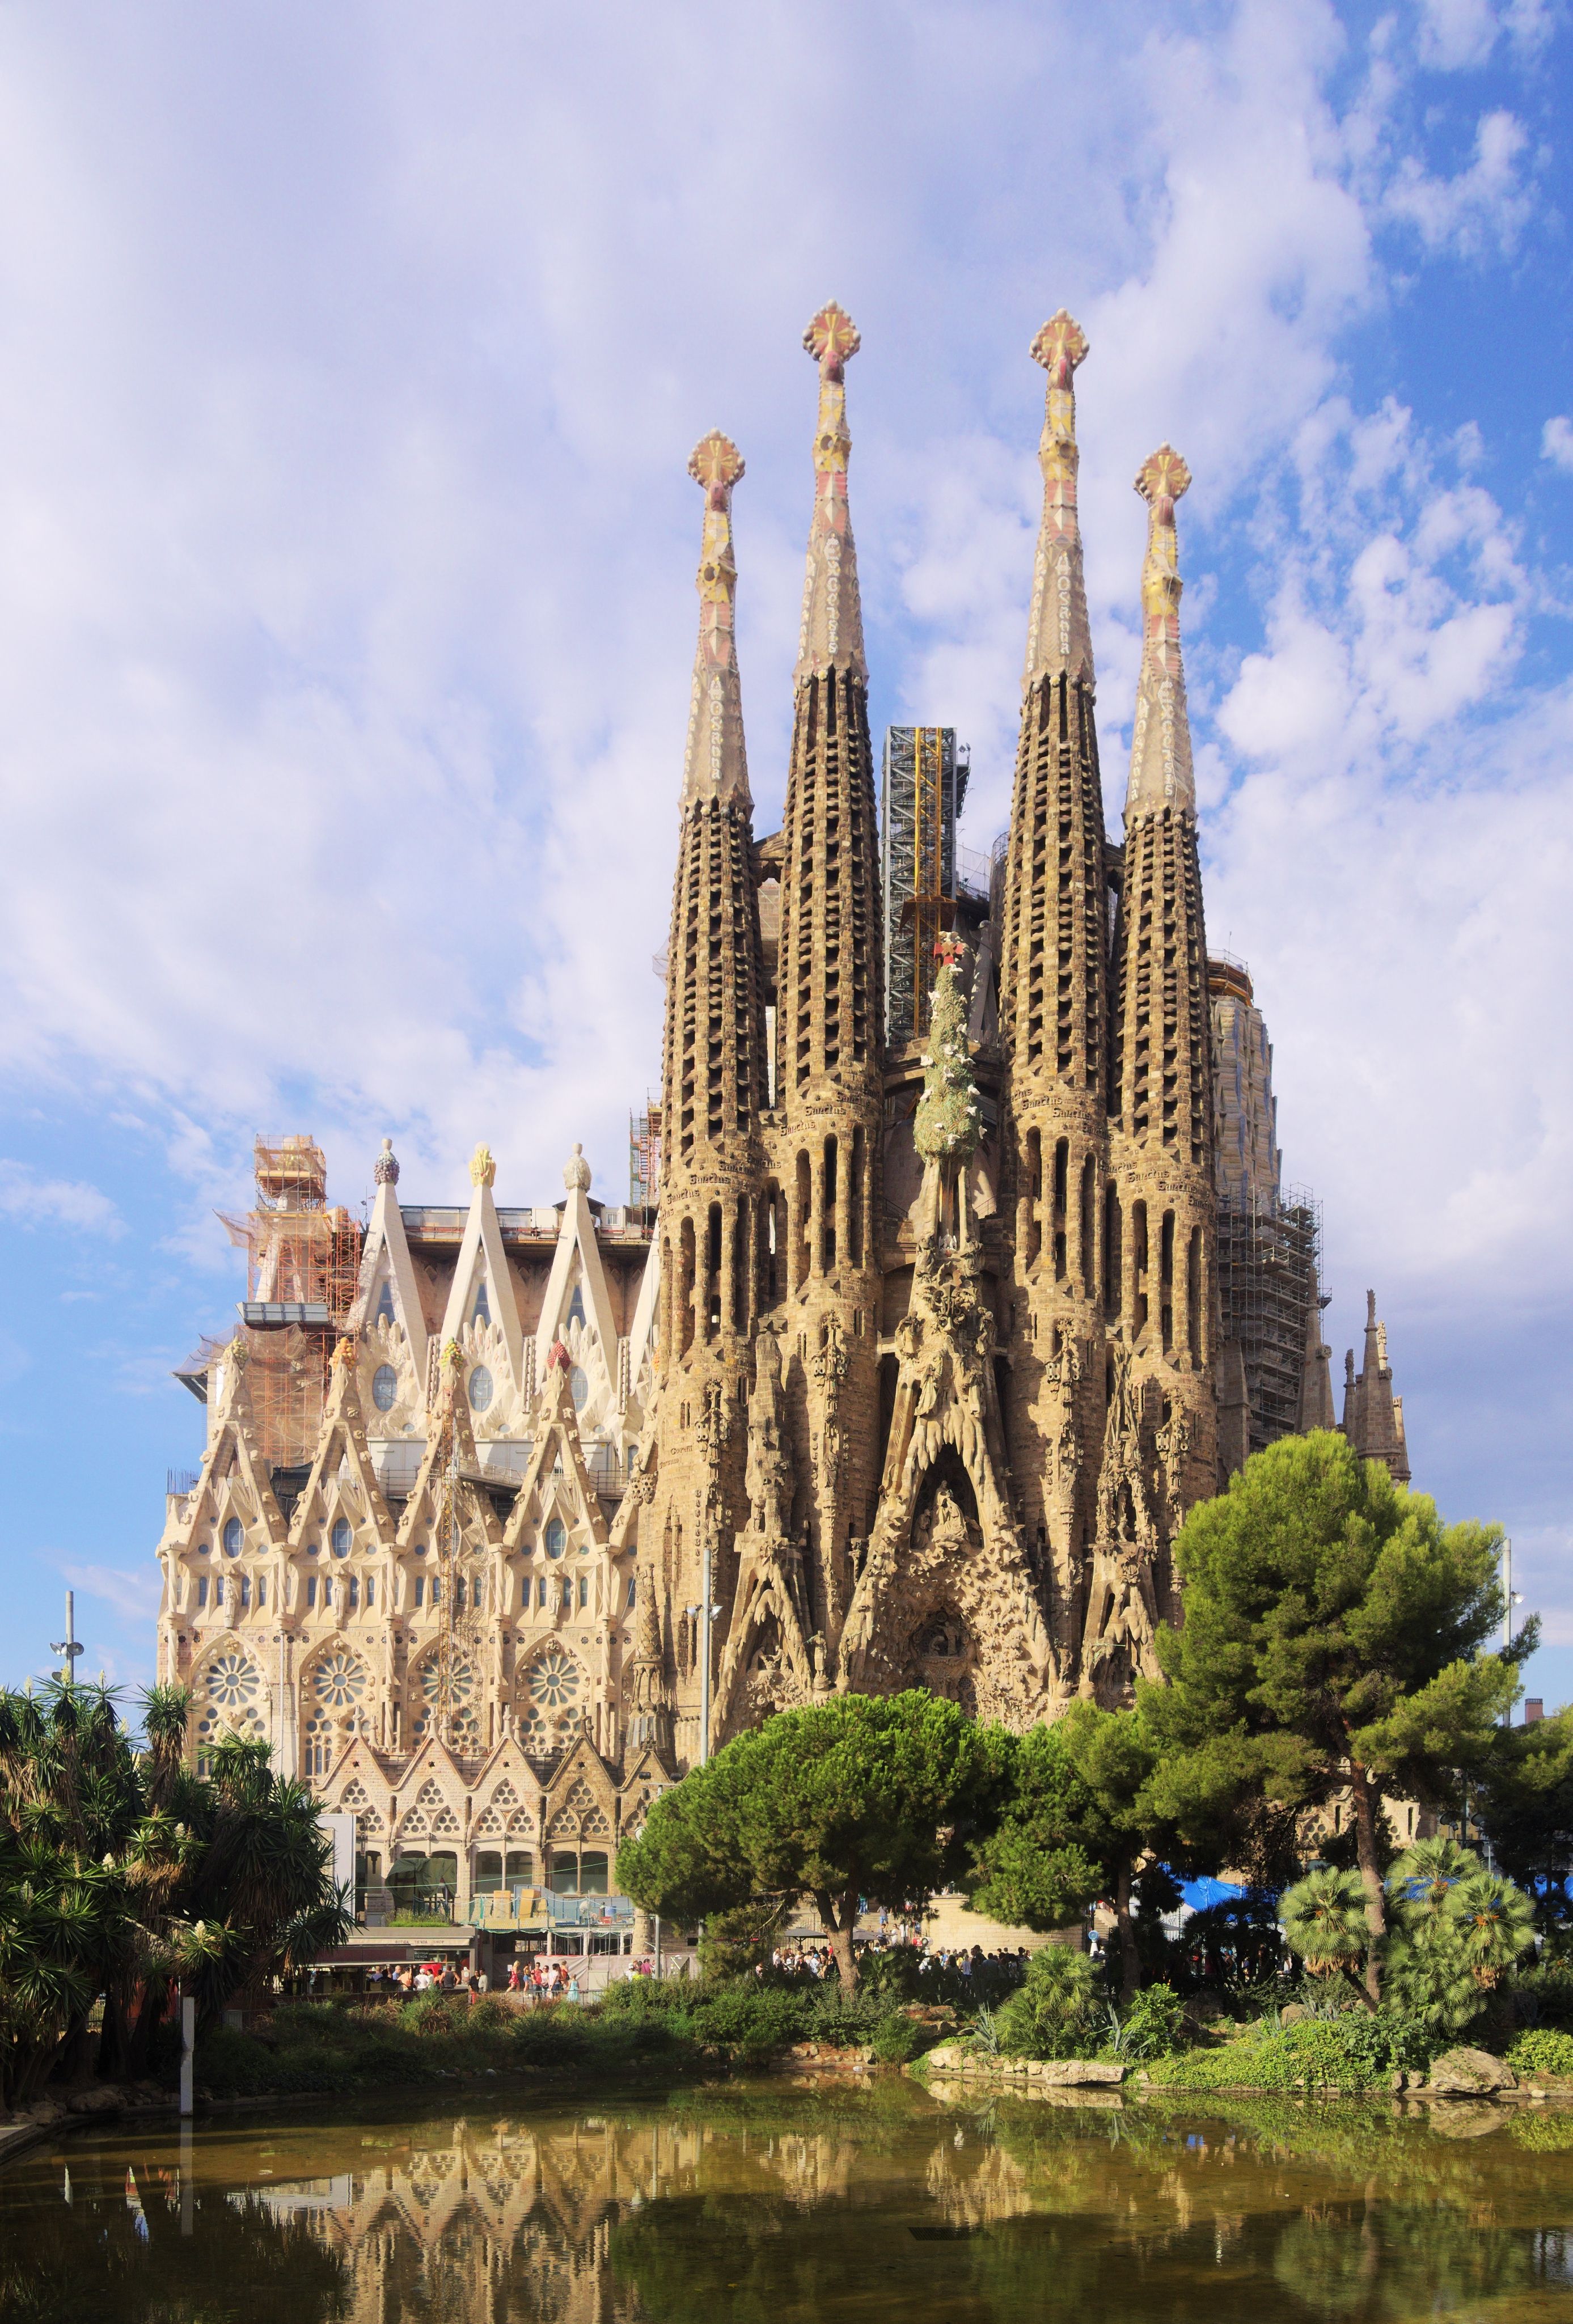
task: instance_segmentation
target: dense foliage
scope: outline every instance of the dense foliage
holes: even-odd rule
[[[843,1985],[849,1993],[857,1983],[853,1932],[864,1904],[902,1910],[961,1877],[973,1833],[994,1814],[1002,1776],[1002,1737],[976,1724],[954,1704],[917,1690],[886,1699],[841,1695],[809,1709],[782,1713],[733,1741],[652,1804],[641,1833],[624,1842],[618,1856],[618,1885],[644,1909],[691,1922],[763,1901],[811,1897],[831,1938]]]
[[[181,1985],[198,1997],[201,2020],[210,2024],[230,1996],[262,1975],[307,1960],[344,1936],[348,1918],[328,1877],[331,1850],[308,1789],[273,1775],[265,1746],[230,1738],[214,1745],[208,1776],[197,1776],[183,1761],[188,1702],[180,1689],[156,1688],[144,1697],[144,1743],[136,1748],[107,1689],[54,1684],[41,1693],[0,1693],[0,2091],[12,2106],[27,2101],[56,2069],[116,2074],[146,2071],[159,2028]],[[89,2034],[89,2018],[103,1996],[102,2032]]]
[[[1192,1510],[1177,1539],[1174,1560],[1184,1589],[1184,1626],[1161,1633],[1160,1652],[1168,1683],[1143,1685],[1140,1702],[1163,1751],[1152,1796],[1182,1831],[1199,1831],[1233,1801],[1254,1794],[1298,1809],[1346,1790],[1353,1812],[1366,1924],[1366,1992],[1376,2002],[1387,1924],[1379,1833],[1383,1798],[1398,1794],[1430,1803],[1457,1803],[1461,1774],[1487,1767],[1499,1751],[1498,1724],[1517,1693],[1517,1665],[1536,1643],[1531,1622],[1509,1655],[1482,1651],[1501,1618],[1500,1528],[1471,1523],[1445,1526],[1428,1497],[1399,1489],[1380,1462],[1359,1461],[1342,1435],[1319,1432],[1282,1440],[1248,1460],[1223,1494]]]

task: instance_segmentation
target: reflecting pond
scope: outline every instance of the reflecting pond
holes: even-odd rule
[[[1567,2318],[1573,2284],[1573,2109],[1413,2111],[1293,2101],[1124,2101],[1107,2093],[1062,2094],[1064,2102],[943,2099],[896,2077],[858,2086],[830,2079],[738,2082],[660,2098],[474,2096],[435,2107],[272,2112],[101,2132],[37,2149],[0,2173],[0,2312],[9,2324],[208,2324],[208,2319],[504,2324],[502,2319],[838,2324],[887,2315],[924,2324],[1016,2324],[1016,2319],[1350,2319]]]

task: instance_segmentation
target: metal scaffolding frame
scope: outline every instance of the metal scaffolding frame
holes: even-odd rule
[[[1237,1340],[1243,1353],[1248,1410],[1249,1451],[1256,1452],[1299,1428],[1305,1359],[1311,1316],[1319,1307],[1322,1219],[1319,1203],[1308,1189],[1286,1186],[1273,1198],[1219,1199],[1217,1213],[1217,1271],[1224,1340]]]

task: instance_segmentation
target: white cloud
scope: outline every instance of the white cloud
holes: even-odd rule
[[[1544,425],[1541,446],[1542,456],[1566,473],[1573,474],[1573,424],[1567,416],[1558,415],[1548,420]]]
[[[115,1238],[125,1233],[125,1224],[113,1201],[98,1188],[81,1182],[42,1176],[25,1164],[11,1159],[0,1159],[0,1214],[19,1226],[36,1227],[48,1222]]]
[[[56,1563],[64,1582],[78,1592],[112,1607],[124,1620],[141,1625],[156,1620],[162,1585],[157,1569],[150,1559],[130,1572],[97,1563],[59,1559]]]
[[[1450,250],[1463,256],[1476,256],[1493,248],[1506,253],[1514,247],[1531,215],[1533,204],[1522,167],[1529,140],[1522,124],[1510,112],[1499,108],[1482,116],[1476,126],[1474,156],[1468,166],[1449,177],[1433,174],[1416,154],[1404,155],[1386,192],[1385,208],[1391,217],[1413,227],[1428,251]]]

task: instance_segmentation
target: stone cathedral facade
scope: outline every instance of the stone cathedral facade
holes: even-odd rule
[[[734,628],[736,447],[712,433],[689,461],[703,498],[699,634],[678,813],[667,976],[659,1205],[602,1206],[577,1149],[551,1209],[498,1208],[492,1157],[477,1149],[467,1206],[402,1204],[390,1148],[365,1229],[327,1207],[320,1154],[303,1139],[259,1148],[257,1211],[234,1230],[252,1256],[240,1328],[182,1370],[209,1414],[202,1468],[168,1498],[159,1673],[193,1688],[192,1751],[224,1727],[271,1737],[283,1763],[356,1815],[367,1860],[448,1857],[462,1887],[519,1880],[595,1888],[628,1819],[699,1755],[708,1645],[713,1746],[773,1711],[848,1690],[925,1686],[1020,1729],[1081,1697],[1124,1700],[1176,1599],[1170,1545],[1188,1509],[1221,1483],[1214,1063],[1197,810],[1181,655],[1177,510],[1190,476],[1167,444],[1143,460],[1143,648],[1120,840],[1107,834],[1078,509],[1075,381],[1087,343],[1062,310],[1032,344],[1047,377],[1041,521],[1033,571],[1012,811],[976,946],[942,934],[927,1035],[887,1044],[874,748],[848,484],[847,371],[859,336],[833,303],[805,334],[818,375],[811,513],[782,828],[755,834]],[[1367,1364],[1373,1406],[1392,1396],[1384,1347]]]

